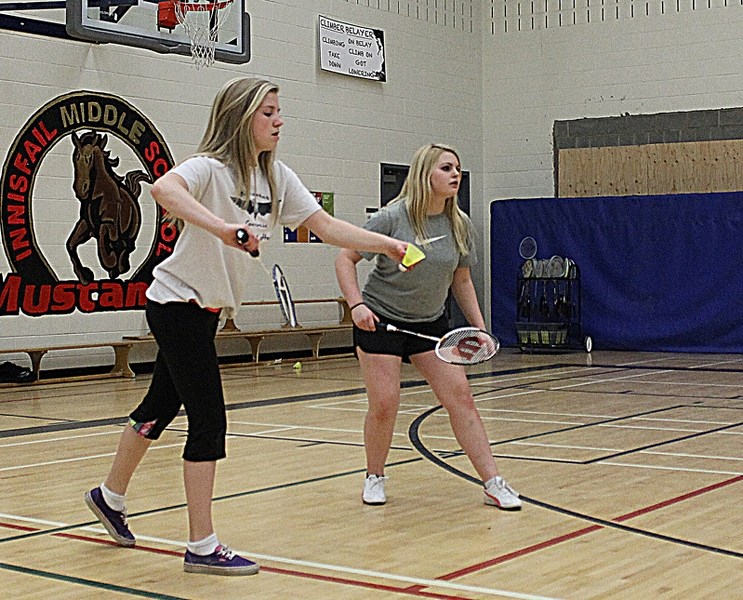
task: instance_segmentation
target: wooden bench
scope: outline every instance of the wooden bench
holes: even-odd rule
[[[336,303],[340,309],[339,324],[352,324],[352,320],[350,308],[344,297],[338,297],[334,298],[293,300],[295,305],[302,304],[318,304],[323,303],[325,304]],[[273,301],[247,301],[242,303],[242,306],[254,307],[267,306],[279,306],[279,302],[275,300]],[[223,327],[222,331],[233,331],[238,329],[232,319],[228,319]],[[289,323],[285,323],[284,327],[289,327]]]
[[[217,336],[217,340],[233,338],[243,338],[247,340],[251,348],[251,356],[254,363],[260,362],[261,345],[265,340],[280,337],[304,335],[308,338],[311,344],[312,359],[321,359],[320,352],[321,343],[326,334],[336,332],[351,331],[352,324],[340,324],[302,327],[285,327],[272,329],[220,331]]]
[[[27,348],[0,350],[0,354],[15,354],[24,353],[28,355],[32,364],[31,368],[36,380],[32,383],[67,382],[81,380],[115,378],[132,378],[136,377],[129,364],[129,353],[136,340],[125,340],[121,341],[85,343],[43,347]],[[114,364],[109,372],[74,376],[65,376],[41,379],[42,359],[50,352],[72,350],[97,349],[98,348],[112,348],[114,352]],[[19,385],[13,382],[1,382],[0,386],[13,385]]]
[[[338,324],[326,325],[314,325],[305,327],[300,325],[292,328],[288,322],[279,328],[270,328],[258,330],[249,330],[241,331],[235,324],[233,320],[228,319],[222,329],[218,334],[217,339],[222,339],[230,337],[243,337],[248,340],[251,347],[251,355],[254,362],[260,362],[260,348],[263,340],[281,336],[303,334],[309,338],[312,348],[312,356],[315,360],[320,358],[319,352],[322,339],[328,333],[343,331],[350,331],[352,327],[352,320],[350,308],[344,297],[333,298],[293,300],[295,305],[328,303],[337,303],[339,310]],[[243,301],[242,306],[252,307],[269,306],[279,306],[279,301]]]
[[[30,383],[0,382],[0,387],[20,385],[29,385],[33,383],[51,383],[114,378],[134,378],[135,374],[130,365],[130,351],[135,344],[154,343],[154,337],[150,334],[139,336],[126,336],[120,341],[84,343],[54,346],[0,350],[0,354],[27,354],[30,358],[35,381]],[[322,340],[328,333],[351,331],[352,327],[351,311],[343,297],[323,299],[296,300],[294,304],[336,303],[340,310],[338,322],[333,324],[290,327],[286,324],[282,327],[269,327],[261,329],[240,330],[232,320],[227,320],[224,327],[217,334],[217,340],[236,338],[247,340],[250,346],[252,360],[255,364],[260,361],[261,344],[267,339],[292,335],[303,335],[309,338],[313,359],[319,359]],[[103,373],[41,378],[42,360],[49,352],[75,350],[97,349],[98,348],[111,348],[114,353],[114,363],[110,371]],[[279,305],[278,301],[254,301],[242,303],[246,306],[258,306]]]
[[[260,362],[261,345],[265,340],[280,337],[304,335],[309,338],[313,359],[319,359],[322,340],[327,334],[352,330],[351,312],[344,297],[337,298],[294,300],[294,304],[303,304],[336,303],[340,309],[337,323],[322,325],[297,326],[293,327],[286,323],[280,327],[270,327],[240,330],[232,319],[227,320],[216,336],[217,341],[232,339],[244,339],[248,341],[251,351],[252,362],[256,363]],[[242,306],[252,307],[271,306],[279,306],[279,301],[250,301],[242,303]],[[125,336],[123,340],[139,342],[155,340],[151,334],[141,336]]]

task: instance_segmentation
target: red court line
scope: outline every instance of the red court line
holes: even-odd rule
[[[27,526],[17,525],[6,523],[0,523],[0,525],[6,528],[28,532],[32,532],[39,531],[39,528],[35,528]]]
[[[433,598],[444,600],[461,600],[463,596],[453,596],[424,591],[426,587],[420,584],[406,587],[400,587],[332,576],[323,575],[276,567],[261,566],[261,570],[266,572],[347,585],[420,597]],[[437,580],[448,581],[471,574],[508,561],[582,536],[606,528],[602,525],[592,525],[553,538],[438,577]],[[614,518],[613,522],[622,522],[727,486],[743,480],[743,476],[737,476],[728,480],[722,481]],[[50,535],[76,540],[119,547],[114,541],[75,534],[59,532]],[[131,549],[178,557],[182,557],[182,552],[138,545]],[[40,528],[4,523],[0,523],[1,527],[25,531],[40,531]]]
[[[605,528],[603,525],[592,525],[521,549],[441,576],[435,579],[447,581],[480,571],[487,568],[540,550],[584,535]],[[738,482],[743,480],[743,476],[736,477],[666,500],[612,519],[612,521],[618,523],[683,501]],[[423,589],[419,584],[406,589],[414,590]]]
[[[422,589],[417,589],[374,583],[334,576],[323,575],[283,568],[265,566],[261,565],[260,569],[265,572],[291,576],[351,586],[390,592],[407,595],[442,600],[463,600],[464,596],[455,596],[424,591],[426,586],[420,586]],[[102,539],[83,535],[61,532],[51,533],[51,536],[111,546],[120,547],[117,543],[112,540]],[[182,558],[184,552],[157,548],[139,544],[126,550],[135,550]],[[0,527],[31,532],[42,531],[42,528],[25,526],[0,522]]]
[[[447,581],[470,574],[524,555],[588,534],[603,528],[601,525],[593,525],[527,547],[494,558],[436,578],[442,580]],[[414,589],[421,586],[413,586]]]
[[[682,501],[738,482],[743,480],[743,475],[742,475],[702,488],[674,498],[670,499],[613,519],[616,522],[622,522],[626,520]]]

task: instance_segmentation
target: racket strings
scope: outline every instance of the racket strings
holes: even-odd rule
[[[487,360],[496,354],[499,349],[499,342],[486,332],[473,328],[461,328],[450,332],[443,337],[437,345],[436,351],[440,358],[448,362],[456,364],[475,364]]]

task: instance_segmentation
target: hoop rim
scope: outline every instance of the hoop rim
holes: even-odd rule
[[[233,3],[233,0],[222,0],[215,2],[211,2],[201,3],[190,0],[169,0],[174,7],[178,7],[181,11],[186,12],[192,11],[193,12],[204,11],[221,10]]]

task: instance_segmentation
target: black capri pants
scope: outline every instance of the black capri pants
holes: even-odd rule
[[[149,439],[157,439],[184,407],[188,420],[188,432],[183,454],[185,460],[196,462],[217,460],[225,457],[226,413],[217,354],[214,341],[219,321],[219,314],[199,307],[196,303],[178,302],[163,304],[148,301],[146,307],[147,322],[158,345],[158,351],[150,387],[142,402],[130,415],[131,424],[140,434]]]
[[[381,329],[371,332],[361,329],[354,325],[353,330],[353,345],[370,354],[381,354],[398,356],[402,357],[403,362],[410,363],[409,356],[434,350],[436,342],[400,332],[391,332]],[[449,329],[448,320],[445,314],[434,321],[409,323],[390,319],[378,315],[382,321],[399,328],[441,338]]]

